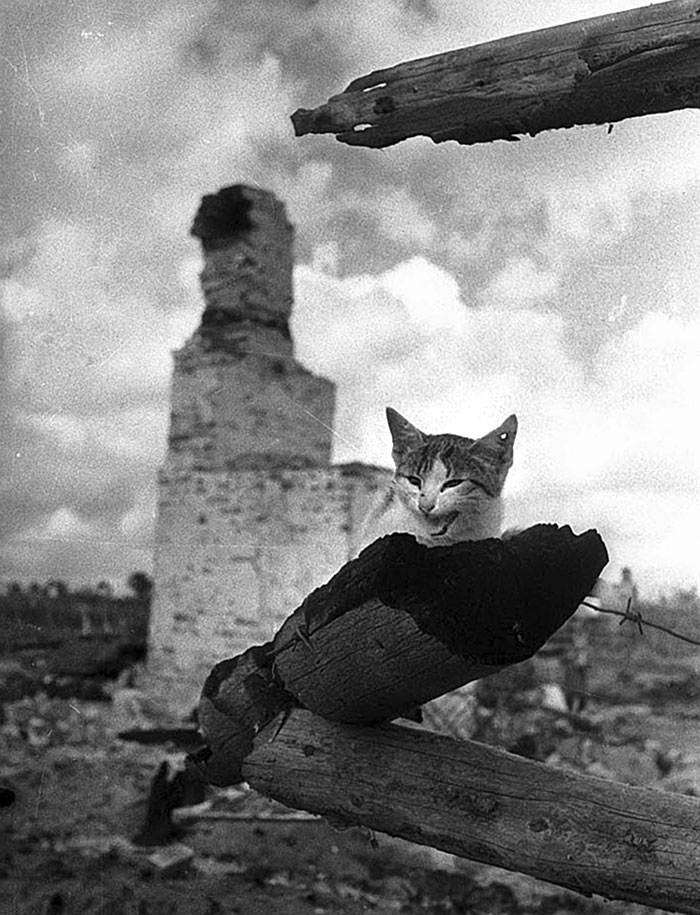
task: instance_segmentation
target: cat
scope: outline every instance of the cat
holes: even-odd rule
[[[396,532],[410,533],[421,543],[428,547],[444,546],[467,540],[475,540],[501,536],[503,509],[501,494],[506,477],[513,461],[513,446],[517,428],[517,418],[512,414],[499,426],[481,438],[473,439],[453,434],[426,434],[414,426],[393,408],[387,407],[386,415],[393,442],[392,454],[395,472],[385,497],[368,516],[361,537],[363,546],[384,535]]]

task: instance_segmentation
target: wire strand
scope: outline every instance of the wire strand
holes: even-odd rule
[[[643,626],[647,626],[651,628],[656,629],[692,645],[700,646],[700,641],[678,633],[671,629],[662,625],[652,622],[643,618],[640,611],[632,609],[632,597],[627,599],[627,605],[624,611],[620,611],[596,606],[586,601],[582,601],[582,605],[601,613],[613,615],[620,617],[620,625],[628,621],[635,623],[640,634],[643,635]]]

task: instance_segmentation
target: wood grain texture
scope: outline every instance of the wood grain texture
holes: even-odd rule
[[[333,133],[346,144],[381,148],[423,134],[438,142],[449,140],[470,144],[498,139],[514,140],[546,130],[584,124],[606,124],[638,116],[700,105],[700,4],[693,0],[671,1],[514,36],[403,63],[357,78],[342,92],[315,109],[298,109],[291,117],[296,134]]]
[[[216,786],[241,782],[241,764],[253,746],[254,735],[279,713],[301,706],[334,721],[372,723],[409,715],[416,707],[462,685],[528,658],[571,616],[592,587],[609,558],[603,542],[594,530],[575,536],[569,526],[536,525],[505,541],[495,538],[429,549],[407,534],[394,534],[377,540],[341,569],[327,584],[317,589],[289,616],[272,641],[217,664],[205,682],[199,705],[199,724],[210,749],[197,762],[204,777]]]
[[[588,895],[595,894],[685,913],[700,913],[700,803],[696,799],[621,784],[564,771],[470,741],[456,741],[428,732],[391,725],[364,727],[328,722],[304,710],[293,711],[280,729],[277,721],[261,732],[241,771],[252,788],[289,806],[328,816],[330,820],[357,824],[471,859],[531,875]]]
[[[208,744],[207,751],[192,758],[200,773],[210,783],[219,786],[237,784],[242,781],[240,766],[242,761],[251,750],[256,733],[278,714],[291,708],[295,701],[283,691],[273,676],[268,645],[252,647],[242,654],[216,664],[204,684],[198,707],[199,726]]]
[[[328,719],[359,723],[393,719],[438,696],[528,658],[576,611],[607,562],[607,552],[596,531],[574,535],[570,528],[539,524],[505,541],[497,538],[459,543],[449,547],[429,549],[403,533],[377,540],[322,588],[312,593],[283,625],[273,640],[276,679],[301,705]]]

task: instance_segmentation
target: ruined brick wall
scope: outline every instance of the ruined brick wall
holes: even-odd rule
[[[215,662],[269,639],[281,622],[312,589],[325,582],[348,558],[354,535],[378,489],[386,484],[387,471],[362,465],[330,466],[335,399],[334,384],[310,373],[296,362],[288,324],[292,306],[292,230],[281,203],[270,193],[238,185],[204,198],[191,230],[202,242],[205,263],[201,276],[205,305],[201,326],[174,358],[170,431],[167,456],[160,473],[155,562],[155,587],[149,639],[148,685],[152,692],[168,699],[170,707],[184,713],[195,705],[204,679]]]
[[[298,606],[311,590],[328,580],[348,558],[350,533],[379,487],[385,485],[385,470],[330,467],[304,470],[259,470],[201,472],[161,478],[160,518],[156,562],[156,610],[152,624],[149,666],[159,672],[160,686],[183,711],[195,705],[202,683],[214,663],[270,639],[287,615]]]
[[[227,338],[223,347],[219,342],[215,347],[199,334],[176,353],[171,400],[171,420],[167,468],[175,470],[229,470],[270,467],[310,467],[329,464],[335,396],[334,386],[327,380],[313,376],[287,355],[279,353],[272,344],[261,354],[250,348],[260,342],[248,334],[243,341]]]

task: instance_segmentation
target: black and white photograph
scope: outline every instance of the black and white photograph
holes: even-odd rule
[[[677,0],[634,6],[633,0],[356,0],[57,0],[4,0],[0,41],[0,635],[0,915],[425,915],[647,915],[700,912],[700,5]]]

